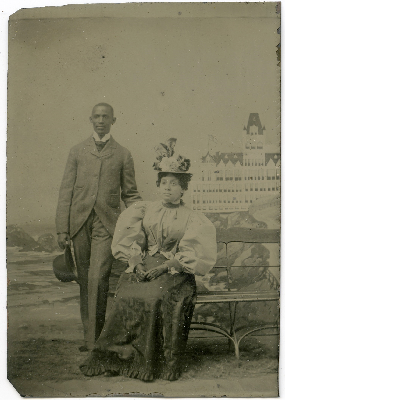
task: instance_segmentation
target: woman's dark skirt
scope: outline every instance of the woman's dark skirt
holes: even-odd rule
[[[101,334],[90,355],[80,367],[81,371],[87,376],[100,375],[107,371],[128,377],[149,381],[158,378],[169,380],[175,380],[179,378],[181,370],[182,358],[186,345],[196,299],[196,287],[194,275],[183,273],[173,275],[166,273],[150,282],[137,282],[136,273],[127,274],[122,273],[112,309]]]

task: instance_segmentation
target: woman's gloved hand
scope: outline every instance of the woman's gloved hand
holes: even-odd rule
[[[144,281],[146,278],[146,272],[142,263],[141,263],[136,266],[136,275],[139,281]]]
[[[156,267],[146,272],[145,279],[149,281],[151,281],[155,279],[164,273],[168,272],[168,266],[164,264],[161,265]]]
[[[134,266],[130,266],[123,272],[128,273],[133,273],[134,271]]]

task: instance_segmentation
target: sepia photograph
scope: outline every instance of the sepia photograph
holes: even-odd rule
[[[137,3],[69,5],[20,9],[9,17],[8,34],[6,248],[7,264],[7,379],[22,397],[221,397],[262,398],[279,397],[281,237],[281,2],[255,3]]]

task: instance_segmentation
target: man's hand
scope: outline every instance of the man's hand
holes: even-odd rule
[[[154,268],[150,270],[146,273],[145,278],[146,280],[151,281],[155,279],[161,275],[167,272],[168,272],[168,267],[163,264],[162,265]]]
[[[144,269],[144,267],[142,263],[138,264],[137,263],[136,270],[136,275],[139,281],[144,281],[145,279],[146,273]]]
[[[61,233],[59,234],[57,239],[59,247],[64,250],[66,246],[70,246],[70,238],[69,234],[65,233]]]

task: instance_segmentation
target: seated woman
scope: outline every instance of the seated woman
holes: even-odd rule
[[[119,375],[150,381],[156,378],[175,380],[180,376],[181,359],[185,349],[196,298],[195,274],[204,275],[215,265],[217,252],[215,227],[202,213],[193,211],[183,205],[181,198],[187,188],[192,175],[187,172],[191,161],[179,157],[160,157],[154,166],[158,171],[157,185],[161,190],[162,201],[137,203],[131,206],[121,214],[117,224],[112,245],[112,250],[115,258],[127,263],[128,267],[120,279],[112,308],[102,332],[87,360],[80,367],[81,371],[88,376],[104,374],[108,376]]]

